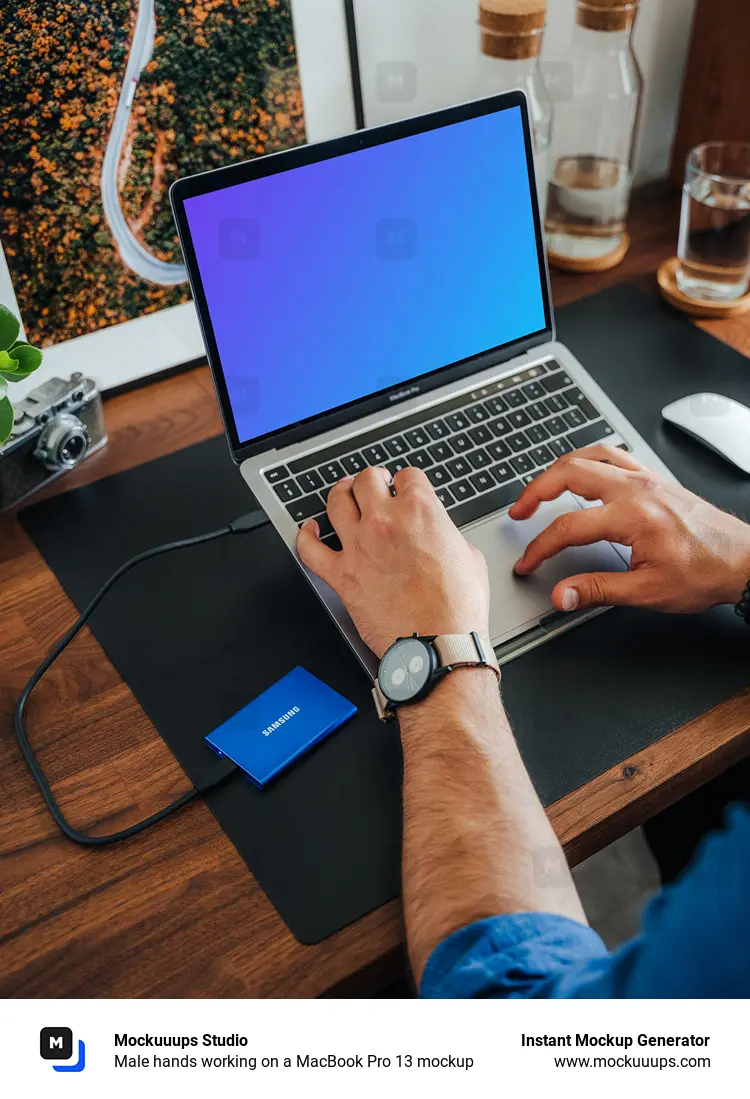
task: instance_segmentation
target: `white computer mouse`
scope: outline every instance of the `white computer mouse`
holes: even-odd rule
[[[746,474],[750,474],[750,409],[734,400],[714,393],[701,393],[685,397],[665,407],[662,411],[664,419],[680,428],[712,450],[719,454]]]

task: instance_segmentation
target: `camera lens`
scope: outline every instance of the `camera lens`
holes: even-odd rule
[[[90,440],[86,427],[78,417],[71,413],[62,413],[45,426],[39,437],[36,455],[48,469],[56,471],[72,469],[86,456],[90,444]]]

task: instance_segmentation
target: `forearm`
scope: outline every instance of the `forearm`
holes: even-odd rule
[[[407,937],[412,968],[417,982],[432,951],[454,930],[489,916],[542,910],[584,921],[583,912],[556,838],[526,772],[503,708],[495,677],[483,669],[452,672],[422,703],[401,709],[400,721],[404,753],[404,828],[403,889]]]

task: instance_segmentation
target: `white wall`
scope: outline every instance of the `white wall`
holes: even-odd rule
[[[478,0],[355,0],[367,121],[371,126],[483,95],[477,80],[478,32],[476,24]],[[662,177],[666,174],[675,124],[695,0],[642,0],[635,32],[635,49],[644,74],[646,87],[636,168],[638,181]],[[562,57],[574,23],[575,0],[548,0],[548,17],[543,57]],[[394,104],[382,98],[382,63],[402,64],[407,98]]]

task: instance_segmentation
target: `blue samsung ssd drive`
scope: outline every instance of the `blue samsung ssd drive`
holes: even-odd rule
[[[262,788],[294,761],[356,714],[358,708],[317,678],[298,666],[207,736],[205,741],[218,755],[234,761],[258,787]]]

